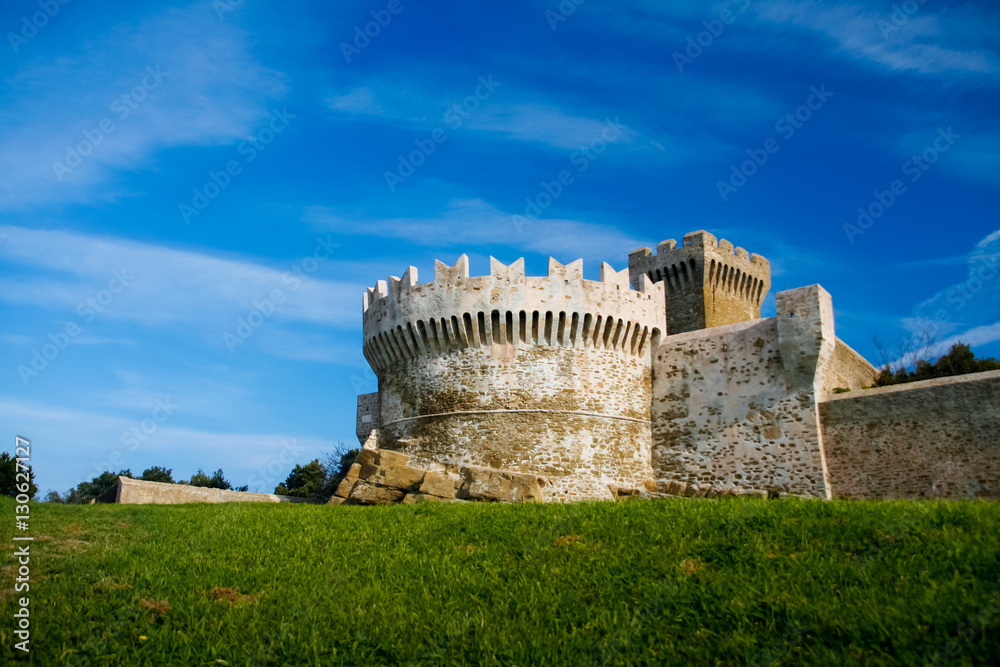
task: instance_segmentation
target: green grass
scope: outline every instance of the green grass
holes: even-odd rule
[[[996,664],[1000,656],[1000,504],[940,502],[846,502],[680,499],[563,505],[422,504],[414,506],[364,507],[252,504],[161,506],[92,506],[34,505],[32,517],[32,663],[39,665],[472,665],[597,665]],[[12,656],[13,591],[6,591],[2,603],[2,659]],[[13,547],[7,530],[3,548],[4,588],[10,587]],[[212,588],[228,587],[248,597],[236,602],[212,599]],[[141,600],[168,602],[166,614],[146,609]],[[3,499],[0,509],[13,525],[13,502]]]

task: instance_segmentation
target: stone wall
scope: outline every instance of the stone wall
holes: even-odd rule
[[[835,343],[830,296],[817,285],[777,294],[777,317],[664,337],[654,359],[652,468],[659,492],[668,492],[671,483],[722,488],[748,488],[828,498],[821,438],[818,426],[817,399],[822,390],[822,376],[833,364]]]
[[[117,488],[99,498],[97,502],[108,502],[124,504],[174,504],[197,503],[252,502],[270,502],[274,503],[287,502],[297,503],[314,502],[307,499],[269,494],[216,489],[177,484],[144,481],[119,476]]]
[[[357,404],[356,427],[356,434],[360,443],[364,444],[366,442],[373,430],[379,428],[380,424],[380,409],[379,394],[376,392],[358,396]]]
[[[525,277],[521,259],[508,267],[492,259],[490,276],[469,277],[467,259],[463,256],[452,268],[437,262],[434,282],[417,285],[415,268],[368,291],[364,319],[365,354],[379,378],[379,446],[407,453],[418,466],[434,463],[488,467],[550,478],[545,490],[547,501],[612,497],[608,486],[639,487],[650,477],[650,358],[665,321],[662,289],[644,280],[639,291],[631,289],[627,273],[602,264],[599,281],[583,280],[581,260],[565,266],[551,259],[546,277]]]
[[[874,386],[879,373],[867,360],[838,338],[835,344],[833,360],[823,379],[823,394],[833,394],[836,389],[843,389],[856,390]]]
[[[1000,500],[1000,370],[847,393],[828,398],[819,405],[832,495],[843,498],[984,498]]]
[[[382,446],[407,453],[419,466],[436,462],[489,467],[545,476],[552,482],[546,489],[547,500],[573,500],[585,498],[609,498],[608,484],[630,487],[641,486],[650,476],[650,415],[651,387],[648,350],[642,358],[619,350],[585,350],[539,346],[507,346],[466,350],[461,353],[403,361],[379,381],[382,398],[381,430]]]

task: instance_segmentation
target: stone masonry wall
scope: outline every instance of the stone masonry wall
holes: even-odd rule
[[[879,373],[867,360],[838,338],[834,350],[834,358],[828,371],[823,377],[823,394],[832,394],[836,388],[855,390],[873,386]]]
[[[540,346],[495,346],[446,355],[406,360],[380,380],[382,446],[409,454],[417,466],[439,463],[482,466],[544,476],[552,483],[545,488],[546,501],[611,497],[608,484],[639,489],[650,476],[650,411],[651,387],[648,350],[643,358],[620,350],[588,350]]]
[[[659,491],[667,488],[670,483],[727,488],[759,489],[820,497],[829,497],[816,405],[825,373],[833,364],[835,343],[830,296],[818,285],[777,294],[778,317],[664,337],[654,359],[652,468]]]
[[[380,420],[379,394],[377,392],[367,394],[359,395],[357,401],[356,434],[359,440],[362,444],[367,440],[372,431],[380,426],[379,420]]]
[[[819,405],[831,487],[834,498],[983,498],[1000,500],[1000,370],[847,393],[829,397]]]

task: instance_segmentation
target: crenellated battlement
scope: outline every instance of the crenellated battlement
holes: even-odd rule
[[[664,285],[669,334],[674,334],[760,318],[761,305],[770,287],[770,263],[765,258],[734,245],[725,239],[719,240],[708,231],[700,230],[685,235],[679,248],[674,238],[661,242],[655,254],[648,248],[639,249],[629,254],[629,269],[632,285],[643,279]]]
[[[665,327],[663,286],[641,276],[635,289],[631,288],[628,270],[616,271],[608,263],[601,264],[599,281],[583,279],[583,259],[564,265],[550,257],[547,276],[526,276],[523,257],[508,266],[491,257],[489,276],[469,276],[468,256],[462,255],[452,266],[436,260],[434,281],[419,284],[416,267],[409,267],[401,278],[392,276],[364,292],[364,353],[377,374],[401,360],[425,354],[442,354],[474,347],[513,345],[547,345],[567,347],[617,349],[634,354],[644,354],[654,336],[659,336]]]

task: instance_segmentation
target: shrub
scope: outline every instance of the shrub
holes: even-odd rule
[[[174,483],[172,476],[172,469],[168,469],[158,466],[154,466],[143,471],[140,479],[144,481],[160,482],[165,483]]]
[[[327,476],[327,471],[317,458],[305,465],[296,465],[285,481],[277,486],[274,491],[275,494],[288,496],[318,499],[322,497]]]
[[[211,477],[205,474],[203,469],[199,468],[196,473],[192,476],[189,483],[191,486],[240,491],[246,491],[249,486],[233,487],[229,481],[225,479],[223,471],[221,468],[214,472]]]
[[[18,471],[16,458],[5,452],[0,453],[0,495],[4,495],[14,497],[18,495],[17,484],[24,484],[23,478],[19,480],[17,478]],[[34,498],[39,488],[34,483],[34,476],[31,466],[27,466],[27,468],[20,471],[22,474],[26,472],[28,477],[28,495],[30,499]]]
[[[883,367],[875,383],[876,387],[893,385],[922,380],[994,370],[1000,370],[1000,361],[993,358],[987,358],[977,359],[971,349],[970,345],[957,342],[952,346],[947,354],[943,355],[933,364],[926,360],[918,360],[912,370],[902,367],[895,371],[888,365]]]

